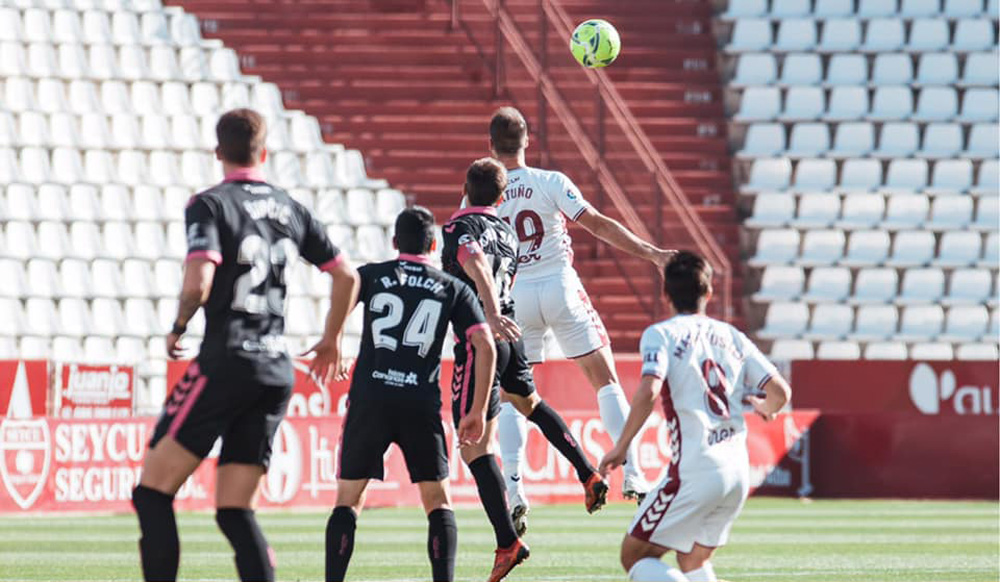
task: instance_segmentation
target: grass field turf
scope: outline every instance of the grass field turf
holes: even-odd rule
[[[751,498],[733,532],[730,542],[713,560],[718,574],[729,580],[878,580],[997,581],[1000,540],[997,502],[823,501],[804,503],[796,500]],[[140,578],[136,548],[137,526],[133,515],[62,517],[0,517],[0,580],[134,580]],[[617,503],[590,517],[577,504],[533,508],[527,540],[532,549],[532,558],[513,572],[507,580],[624,580],[617,558],[620,538],[635,509],[629,504]],[[426,523],[420,509],[380,509],[365,511],[360,520],[354,555],[348,575],[350,580],[429,580],[429,566],[425,554]],[[323,541],[326,513],[263,513],[259,519],[277,554],[279,580],[320,580],[323,572]],[[179,515],[182,549],[180,577],[186,580],[236,580],[231,552],[209,513],[190,513]],[[476,507],[457,510],[459,527],[458,580],[485,580],[492,564],[493,539],[483,512]]]

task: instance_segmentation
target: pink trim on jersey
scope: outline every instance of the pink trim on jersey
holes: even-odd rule
[[[194,404],[200,396],[207,382],[207,378],[203,375],[198,375],[194,380],[189,392],[185,397],[180,409],[170,424],[168,431],[168,435],[176,439],[177,434],[190,412]]]
[[[197,251],[192,251],[187,254],[185,261],[189,261],[193,259],[205,259],[217,265],[222,264],[222,255],[218,251],[210,250],[201,250]]]
[[[450,217],[449,221],[453,220],[459,217],[471,214],[484,214],[492,216],[497,216],[497,211],[495,206],[470,206],[458,210]]]
[[[472,374],[468,373],[473,369],[473,360],[474,356],[471,342],[466,342],[466,361],[464,369],[460,392],[460,404],[459,411],[460,419],[466,415],[466,409],[469,392],[470,381]],[[467,338],[469,333],[470,327],[467,331]]]
[[[475,255],[484,252],[478,241],[473,240],[468,243],[459,246],[457,252],[457,260],[460,265],[464,266],[467,260],[471,259]]]
[[[319,266],[320,271],[327,271],[331,270],[336,267],[342,263],[346,260],[345,254],[341,252],[332,259],[326,262]]]
[[[225,175],[223,182],[245,181],[266,182],[263,172],[259,166],[254,166],[252,167],[241,167],[236,169]]]
[[[429,255],[420,255],[405,253],[399,253],[398,260],[418,263],[427,265],[431,265],[431,259]]]
[[[481,322],[473,325],[466,329],[466,337],[467,341],[471,343],[471,337],[474,332],[480,329],[489,329],[489,325],[485,322]]]

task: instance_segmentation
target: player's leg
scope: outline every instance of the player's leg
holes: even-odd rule
[[[365,492],[369,479],[338,479],[336,505],[328,520],[325,535],[325,581],[330,582],[343,582],[353,551],[357,519],[364,504]]]
[[[586,494],[585,499],[587,511],[591,513],[598,510],[605,504],[608,487],[589,460],[577,441],[571,434],[562,417],[541,398],[536,390],[531,369],[526,357],[522,341],[508,342],[510,355],[498,371],[501,384],[509,400],[524,416],[538,427],[549,442],[574,466],[579,480],[584,486]]]
[[[690,552],[677,552],[677,563],[688,579],[694,582],[713,582],[717,579],[710,559],[714,551],[728,542],[728,537],[734,523],[742,509],[749,491],[749,478],[745,460],[743,466],[729,474],[729,479],[721,477],[717,480],[723,483],[724,494],[716,508],[706,512],[701,521],[701,529]]]
[[[209,386],[208,378],[202,374],[198,363],[194,362],[189,367],[182,380],[175,386],[156,426],[144,462],[139,484],[132,492],[132,504],[137,514],[141,533],[139,547],[144,579],[150,581],[167,581],[176,579],[179,562],[180,545],[173,505],[175,493],[209,452],[218,434],[213,417],[213,408],[215,385]]]
[[[448,477],[449,473],[446,438],[439,408],[435,403],[429,403],[423,410],[411,405],[394,409],[392,416],[397,429],[396,441],[402,452],[412,481],[418,485],[428,522],[427,550],[432,569],[432,581],[437,582],[451,582],[454,578],[454,570],[457,547],[457,525],[451,505]]]
[[[677,561],[681,570],[689,581],[694,582],[716,582],[717,579],[713,568],[710,559],[716,548],[704,546],[696,543],[690,552],[685,553],[681,552],[677,552]]]
[[[270,581],[275,579],[275,557],[256,519],[252,505],[261,479],[269,464],[274,436],[285,413],[292,391],[292,385],[268,385],[237,382],[241,397],[250,400],[245,410],[233,419],[222,436],[223,443],[217,467],[216,522],[233,549],[235,565],[242,581]]]
[[[624,427],[630,408],[617,374],[607,332],[599,315],[593,307],[589,297],[575,273],[566,273],[560,278],[552,280],[549,298],[557,298],[560,303],[551,305],[552,316],[546,318],[567,357],[575,361],[597,394],[600,417],[606,430],[613,440],[618,440]],[[639,467],[636,442],[629,448],[624,467],[623,492],[626,498],[642,498],[649,488]]]
[[[628,574],[628,580],[635,582],[683,582],[689,579],[681,571],[664,563],[661,558],[670,549],[640,539],[628,534],[623,539],[620,558],[622,566]]]

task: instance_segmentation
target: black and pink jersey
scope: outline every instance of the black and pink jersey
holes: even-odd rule
[[[510,225],[498,216],[495,207],[474,206],[458,210],[442,228],[443,236],[442,264],[445,271],[461,280],[474,289],[475,285],[462,268],[467,259],[476,254],[483,254],[486,258],[493,275],[502,315],[512,316],[514,312],[514,302],[511,295],[511,290],[518,268],[518,243],[516,235]]]

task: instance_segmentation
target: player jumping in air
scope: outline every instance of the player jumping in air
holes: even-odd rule
[[[620,436],[629,408],[618,378],[607,333],[572,265],[573,254],[565,218],[575,221],[601,240],[629,254],[649,261],[661,268],[673,252],[658,248],[638,238],[617,221],[605,216],[587,203],[574,183],[562,173],[527,167],[524,150],[528,147],[527,125],[519,110],[506,106],[495,113],[490,124],[490,142],[492,153],[508,170],[508,184],[497,213],[513,227],[519,242],[518,281],[512,292],[529,362],[534,364],[543,362],[543,336],[551,329],[567,357],[576,361],[596,392],[602,423],[613,440]],[[520,520],[524,520],[528,505],[520,475],[526,433],[524,420],[511,403],[504,403],[499,418],[499,442],[510,503]],[[649,489],[638,465],[635,449],[629,449],[622,491],[626,498],[640,498]]]
[[[199,353],[169,397],[150,442],[138,486],[133,491],[132,500],[141,526],[140,552],[144,579],[151,581],[171,581],[177,578],[180,546],[173,507],[174,495],[211,449],[217,438],[223,439],[216,476],[216,522],[234,549],[237,571],[243,581],[274,581],[274,559],[250,506],[270,458],[273,436],[285,413],[292,390],[293,370],[283,340],[286,275],[300,257],[332,275],[331,305],[322,338],[313,348],[312,371],[325,380],[342,376],[340,352],[341,333],[356,292],[357,274],[308,211],[282,190],[264,181],[261,165],[266,159],[264,118],[252,110],[240,109],[223,114],[217,125],[217,156],[223,166],[226,181],[191,198],[185,212],[189,248],[176,320],[166,342],[169,357],[180,357],[179,341],[195,312],[204,305],[206,321],[205,336]]]
[[[488,389],[492,385],[496,354],[493,339],[475,294],[465,283],[431,266],[429,255],[435,246],[433,216],[424,208],[414,207],[404,210],[396,219],[394,243],[400,253],[398,259],[362,266],[359,301],[365,305],[363,337],[349,393],[349,404],[341,442],[336,506],[328,521],[326,533],[326,581],[343,581],[353,549],[357,518],[364,504],[364,493],[370,479],[383,479],[383,455],[391,443],[396,443],[402,452],[412,481],[417,484],[428,520],[428,550],[434,582],[450,582],[454,577],[457,532],[448,489],[449,473],[446,438],[441,420],[440,354],[449,323],[475,354],[475,382],[465,381],[462,397],[467,413],[458,424],[459,445],[467,449],[481,440],[486,422]]]
[[[518,537],[524,531],[516,531],[504,494],[503,478],[492,449],[492,442],[496,427],[495,418],[499,411],[499,391],[501,387],[517,410],[538,426],[549,441],[572,463],[585,490],[585,502],[588,512],[595,512],[605,503],[608,487],[590,462],[560,416],[538,396],[514,316],[514,305],[509,293],[517,270],[517,239],[511,227],[498,217],[495,206],[506,186],[507,178],[505,168],[496,160],[485,158],[472,163],[467,172],[464,193],[470,206],[455,213],[443,229],[444,244],[442,259],[445,270],[475,287],[484,307],[487,320],[497,337],[497,354],[495,382],[490,390],[485,435],[479,443],[462,449],[462,458],[468,465],[476,481],[482,503],[493,526],[498,547],[491,582],[500,580],[515,566],[528,556],[528,548]],[[478,369],[472,362],[472,347],[457,333],[452,395],[453,417],[457,422],[466,415],[469,408],[468,381]]]
[[[642,380],[632,400],[632,408],[620,438],[600,463],[603,474],[625,462],[628,448],[653,409],[656,393],[660,393],[671,444],[671,463],[665,478],[640,506],[622,544],[621,562],[630,580],[641,582],[673,581],[714,582],[716,578],[710,560],[715,549],[726,544],[729,532],[747,497],[749,486],[749,465],[742,402],[748,403],[764,420],[771,420],[790,398],[790,388],[771,363],[745,335],[728,324],[707,317],[704,310],[712,295],[712,270],[702,257],[682,250],[664,268],[664,287],[673,316],[646,329],[639,344],[643,359]],[[659,557],[674,549],[680,571],[665,564]]]

